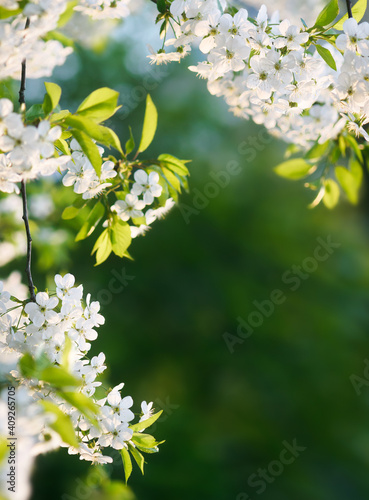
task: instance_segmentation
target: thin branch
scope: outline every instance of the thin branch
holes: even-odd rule
[[[351,18],[353,17],[351,5],[351,0],[346,0],[347,9],[348,13],[348,17]]]
[[[28,281],[28,285],[31,297],[31,301],[35,302],[36,300],[35,292],[35,288],[32,277],[31,270],[32,243],[32,239],[29,226],[28,212],[26,190],[26,185],[25,180],[21,180],[21,191],[23,206],[23,217],[22,217],[24,221],[27,238],[27,261],[25,270],[27,277]]]
[[[32,244],[32,239],[30,231],[28,215],[27,199],[26,190],[26,184],[25,180],[22,180],[20,189],[22,197],[23,211],[23,216],[22,216],[25,226],[26,233],[27,239],[27,259],[25,271],[27,276],[28,281],[28,285],[31,297],[31,301],[36,302],[35,289],[32,277],[31,268]],[[22,113],[26,108],[25,98],[26,82],[26,59],[22,60],[21,73],[21,78],[19,94],[19,101]],[[26,21],[25,29],[29,29],[28,28],[30,24],[30,20],[28,17]]]
[[[25,111],[25,100],[26,80],[26,60],[25,58],[22,62],[21,71],[21,80],[19,94],[19,102],[21,107],[21,111]],[[25,29],[29,29],[28,28],[30,24],[30,20],[28,17],[26,20]]]

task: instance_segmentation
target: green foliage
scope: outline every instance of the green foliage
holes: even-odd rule
[[[288,160],[280,164],[274,169],[277,174],[282,177],[292,180],[298,180],[304,177],[309,174],[314,167],[308,162],[301,158],[296,158],[294,159]]]
[[[333,179],[325,179],[323,182],[325,189],[323,200],[324,205],[328,208],[330,209],[334,208],[337,204],[339,200],[340,194],[339,186],[338,185]]]
[[[105,213],[105,207],[99,200],[93,208],[88,216],[86,221],[81,228],[76,237],[76,241],[82,240],[86,238],[92,234],[96,227],[103,217]],[[73,207],[67,207],[73,210],[73,209],[79,211]]]
[[[92,92],[80,105],[77,110],[77,114],[84,116],[98,123],[106,120],[115,114],[118,109],[117,105],[119,93],[111,89],[104,87]]]
[[[338,2],[337,0],[330,0],[330,1],[323,9],[319,14],[317,18],[314,26],[325,27],[332,23],[335,20],[339,13],[339,9]]]
[[[144,120],[143,127],[140,144],[138,148],[138,153],[144,152],[150,145],[153,140],[157,128],[158,114],[155,106],[152,100],[150,95],[148,93],[146,101],[146,107]]]
[[[47,116],[58,106],[60,99],[62,91],[59,85],[51,82],[44,82],[46,90],[46,95],[45,93],[44,101],[42,106],[45,116]]]
[[[58,406],[51,402],[46,400],[41,400],[40,404],[46,412],[54,414],[57,418],[51,423],[49,425],[54,431],[58,433],[63,441],[73,447],[78,447],[79,443],[75,434],[74,427],[70,417],[61,410]]]
[[[358,22],[362,19],[366,11],[367,7],[367,0],[358,0],[354,6],[352,8],[352,12],[353,16],[357,21]],[[347,13],[335,24],[334,24],[333,28],[337,30],[342,30],[344,22],[348,19],[348,15]]]
[[[336,71],[337,69],[336,63],[330,51],[326,48],[318,44],[315,44],[316,49],[319,54],[323,59],[332,69]]]

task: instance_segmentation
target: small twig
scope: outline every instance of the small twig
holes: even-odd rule
[[[30,231],[28,215],[27,199],[26,190],[26,184],[25,180],[22,180],[20,189],[22,197],[23,211],[23,216],[22,216],[25,226],[26,233],[27,237],[27,261],[25,270],[27,277],[28,281],[28,285],[31,297],[31,301],[36,302],[35,289],[32,277],[31,268],[32,244],[32,239]],[[19,94],[19,101],[22,113],[26,108],[25,98],[26,80],[26,59],[22,60],[21,73],[21,78]],[[26,21],[25,29],[29,29],[28,28],[30,24],[30,20],[28,17]]]
[[[351,0],[346,0],[347,9],[348,13],[348,17],[351,18],[353,17],[351,5]]]
[[[27,200],[26,191],[26,185],[25,180],[21,180],[21,191],[23,206],[23,217],[22,217],[24,221],[27,238],[27,261],[25,270],[27,277],[28,281],[28,285],[31,297],[31,301],[35,302],[36,300],[35,292],[35,288],[32,277],[31,270],[32,241],[29,225],[28,214]]]
[[[19,94],[19,101],[21,109],[21,111],[25,111],[25,100],[26,80],[26,60],[25,58],[22,62],[21,71],[21,80]],[[30,20],[28,17],[26,20],[25,29],[29,29],[28,28],[30,24]]]

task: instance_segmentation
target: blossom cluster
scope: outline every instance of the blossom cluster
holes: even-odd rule
[[[65,46],[59,41],[53,38],[53,33],[59,26],[62,14],[69,8],[67,0],[29,0],[23,8],[21,0],[4,0],[1,7],[7,11],[7,16],[0,20],[0,81],[8,78],[21,79],[21,64],[23,60],[27,59],[27,78],[50,77],[55,66],[63,65],[66,59],[73,51],[72,46]],[[94,19],[125,18],[135,6],[136,1],[130,0],[80,0],[74,8],[77,11]]]
[[[62,131],[59,126],[51,127],[49,120],[42,120],[37,127],[33,125],[25,125],[22,114],[13,111],[13,103],[8,99],[4,98],[0,100],[0,191],[7,193],[20,192],[17,183],[26,179],[34,179],[40,176],[48,176],[52,174],[69,160],[69,156],[54,156],[55,152],[54,142],[61,136]]]
[[[134,178],[129,191],[119,191],[125,197],[118,199],[110,207],[110,211],[116,213],[121,221],[126,222],[141,219],[138,225],[130,224],[131,237],[134,238],[145,233],[154,221],[163,217],[175,204],[173,198],[168,198],[162,206],[153,207],[153,205],[161,195],[163,189],[160,183],[160,176],[158,172],[147,172],[142,169],[137,169],[134,174]],[[105,189],[112,186],[112,180],[117,177],[115,185],[121,185],[126,179],[125,174],[118,174],[113,161],[108,160],[102,163],[100,176],[96,175],[96,171],[76,140],[72,138],[70,145],[72,153],[70,161],[66,165],[67,169],[62,181],[65,186],[73,186],[74,192],[82,195],[84,201],[101,195]],[[109,226],[109,218],[103,224],[105,228]],[[99,153],[103,155],[104,149],[98,146]]]
[[[97,379],[106,368],[104,352],[89,359],[87,355],[91,348],[91,344],[97,337],[97,328],[104,324],[104,317],[99,313],[100,305],[88,294],[84,303],[82,285],[76,286],[74,275],[55,275],[55,293],[37,292],[35,303],[16,299],[0,285],[0,337],[1,359],[0,382],[6,380],[17,388],[17,429],[18,449],[27,450],[22,457],[23,462],[18,464],[20,477],[27,479],[24,486],[28,484],[28,477],[34,457],[49,450],[67,446],[70,454],[79,454],[80,458],[95,463],[111,463],[113,458],[103,454],[103,449],[108,447],[118,450],[128,447],[132,442],[133,430],[129,427],[136,415],[132,412],[133,400],[130,396],[121,397],[122,383],[97,398],[96,392],[103,384]],[[48,384],[47,376],[25,375],[22,369],[22,358],[26,354],[36,360],[42,359],[43,366],[67,369],[68,375],[79,382],[78,391],[90,399],[98,410],[95,421],[63,397],[63,393]],[[55,414],[42,405],[45,401],[51,403],[71,419],[78,441],[78,446],[72,446],[64,441],[59,433],[54,430]],[[152,403],[142,402],[140,422],[148,419],[153,414]],[[0,390],[0,416],[5,410],[5,391]],[[0,437],[6,435],[6,430],[0,426]],[[0,478],[6,469],[0,462]],[[5,425],[3,418],[0,425]]]
[[[288,142],[307,148],[317,140],[321,143],[334,138],[346,127],[369,140],[363,126],[367,121],[369,98],[367,79],[369,71],[369,54],[368,50],[369,24],[365,22],[359,24],[353,19],[349,19],[343,24],[344,33],[337,37],[336,47],[314,37],[304,25],[293,24],[287,19],[281,21],[277,11],[269,18],[265,4],[260,8],[256,19],[251,19],[246,9],[240,9],[235,14],[223,12],[225,5],[215,0],[174,0],[169,7],[175,22],[171,24],[175,37],[164,41],[166,47],[173,47],[176,51],[167,53],[164,48],[148,56],[152,62],[160,63],[178,60],[178,55],[188,54],[195,43],[207,59],[188,69],[208,80],[208,88],[211,94],[224,97],[234,115],[252,119]],[[331,65],[327,64],[326,59],[332,60]]]

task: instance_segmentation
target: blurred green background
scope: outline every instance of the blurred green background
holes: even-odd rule
[[[90,53],[80,48],[53,80],[63,84],[63,106],[73,109],[90,92],[103,85],[120,91],[123,108],[111,124],[123,141],[127,140],[129,123],[138,139],[148,87],[159,112],[159,128],[147,157],[165,152],[191,160],[191,193],[182,195],[181,202],[194,208],[194,193],[208,191],[212,172],[224,171],[230,159],[239,162],[241,172],[186,223],[180,209],[174,209],[164,221],[156,222],[147,236],[137,239],[130,249],[135,261],[114,258],[94,269],[90,240],[76,245],[74,252],[64,256],[63,268],[56,267],[48,273],[71,271],[95,299],[102,299],[106,325],[101,328],[93,352],[105,351],[110,369],[108,376],[111,386],[125,381],[124,395],[132,394],[139,412],[139,401],[151,401],[165,413],[154,429],[156,438],[166,440],[159,454],[149,456],[144,478],[136,467],[129,483],[133,493],[100,495],[93,487],[85,487],[89,465],[62,451],[38,458],[32,500],[134,498],[141,500],[177,499],[228,500],[288,500],[367,499],[369,494],[369,386],[364,386],[358,396],[349,378],[353,373],[362,376],[369,353],[368,325],[369,321],[368,194],[364,192],[361,206],[354,208],[344,202],[331,213],[324,207],[308,210],[311,195],[301,185],[278,178],[271,169],[282,160],[286,145],[274,140],[264,147],[260,141],[261,128],[229,114],[226,104],[206,91],[206,84],[186,69],[192,59],[160,69],[149,66],[146,47],[137,41],[138,20],[126,25],[102,53]],[[252,302],[266,300],[277,287],[288,297],[231,355],[223,338],[224,331],[235,335],[239,317],[246,319],[255,308]],[[341,244],[293,293],[281,280],[284,273],[313,255],[319,237],[328,238]],[[285,442],[294,441],[307,449],[267,484],[260,496],[247,480],[279,458]],[[133,277],[121,293],[106,294],[114,272]],[[254,161],[239,153],[239,144],[257,138]],[[28,82],[30,100],[42,100],[41,82]],[[114,480],[124,478],[119,460],[106,471]],[[48,278],[40,267],[34,272],[38,284]],[[21,260],[6,269],[21,268]]]

